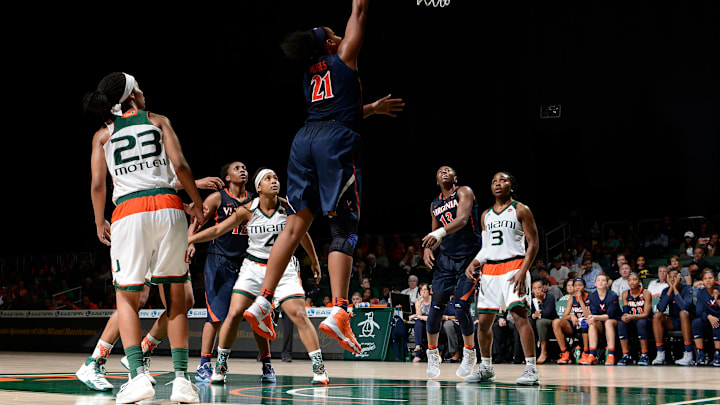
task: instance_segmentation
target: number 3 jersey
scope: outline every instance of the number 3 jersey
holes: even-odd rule
[[[499,213],[492,206],[487,212],[484,219],[485,229],[487,233],[486,240],[489,241],[489,252],[487,256],[487,260],[492,261],[500,261],[515,258],[520,258],[525,256],[525,235],[521,223],[517,217],[517,201],[513,201],[509,206]]]
[[[477,200],[473,199],[470,217],[466,225],[461,229],[445,236],[441,242],[440,249],[441,253],[447,256],[454,257],[465,257],[474,255],[479,251],[482,242],[479,221]],[[446,226],[456,218],[459,201],[457,193],[458,187],[455,187],[451,194],[444,200],[442,193],[435,198],[431,206],[432,213],[435,218],[442,226]]]
[[[109,173],[112,177],[114,185],[112,199],[116,205],[119,198],[135,192],[160,188],[176,189],[177,176],[166,154],[163,142],[162,132],[148,118],[149,112],[132,108],[108,126],[111,134],[109,139],[103,146]]]
[[[287,211],[279,199],[276,207],[272,214],[265,213],[260,206],[260,197],[255,197],[251,204],[252,217],[247,223],[246,227],[248,236],[248,243],[247,254],[259,259],[266,260],[269,258],[271,249],[279,233],[285,228],[287,217]]]

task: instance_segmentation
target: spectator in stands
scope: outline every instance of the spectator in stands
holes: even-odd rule
[[[602,247],[598,244],[593,246],[592,253],[593,257],[599,265],[601,270],[605,272],[609,271],[612,265],[612,264],[608,256],[602,251]]]
[[[365,290],[370,289],[371,291],[372,297],[378,297],[379,295],[378,289],[372,286],[371,287],[371,283],[370,278],[366,277],[365,277],[361,280],[360,285],[360,289],[359,291],[363,296],[364,299]]]
[[[390,261],[388,256],[386,252],[385,246],[382,244],[378,244],[375,249],[375,257],[378,268],[383,269],[388,269],[390,266]]]
[[[537,364],[542,364],[546,362],[548,357],[547,344],[549,337],[552,336],[552,321],[558,317],[555,307],[556,301],[554,296],[545,292],[545,288],[547,281],[542,279],[533,281],[532,286],[532,293],[530,317],[530,321],[536,336],[540,344],[540,354],[536,360]]]
[[[643,280],[647,278],[652,278],[652,275],[650,271],[647,267],[646,264],[646,260],[644,256],[640,255],[639,255],[636,260],[636,264],[635,271],[638,275],[641,280]]]
[[[400,261],[405,255],[406,247],[399,234],[393,234],[393,239],[391,243],[391,246],[389,258],[392,263],[396,263]]]
[[[383,305],[388,305],[390,300],[390,293],[391,291],[389,287],[383,287],[380,295],[378,298],[378,304]]]
[[[547,268],[542,258],[536,258],[535,262],[533,264],[530,269],[531,274],[530,272],[531,279],[535,279],[540,278],[539,274],[539,270],[542,268]]]
[[[428,284],[422,283],[419,287],[419,297],[415,302],[415,313],[410,315],[408,319],[415,321],[414,329],[415,345],[413,352],[414,355],[413,362],[417,362],[421,361],[421,354],[423,351],[423,339],[426,335],[426,324],[429,313],[431,302],[431,297]]]
[[[322,305],[325,307],[332,307],[333,305],[330,296],[327,295],[323,297],[323,300]],[[354,303],[354,300],[353,301]]]
[[[572,266],[574,265],[574,260],[571,251],[567,250],[563,251],[560,257],[562,262],[562,265],[568,268],[568,269]]]
[[[585,258],[582,263],[582,265],[579,269],[577,274],[576,274],[575,278],[582,278],[587,286],[593,286],[587,288],[587,292],[590,293],[594,292],[596,288],[595,283],[596,278],[599,274],[603,274],[601,270],[593,267],[591,258]]]
[[[361,262],[357,262],[356,267],[357,265],[357,274],[358,280],[361,280],[366,277],[370,274],[367,270],[367,265],[365,261],[359,261]]]
[[[585,364],[597,364],[597,351],[600,334],[605,334],[608,355],[605,364],[609,366],[615,364],[615,357],[614,353],[618,322],[621,312],[619,305],[619,297],[612,291],[607,288],[610,281],[609,277],[605,274],[601,274],[596,277],[595,283],[596,289],[589,297],[591,314],[588,318],[589,355],[587,356]]]
[[[672,255],[668,260],[668,272],[672,271],[673,269],[677,270],[682,276],[683,270],[683,268],[680,257],[676,255]]]
[[[696,247],[693,252],[693,259],[688,265],[686,269],[683,269],[682,273],[681,273],[685,283],[692,286],[694,282],[700,280],[701,272],[703,269],[710,267],[709,263],[705,259],[705,250],[699,247]]]
[[[696,313],[697,317],[692,322],[692,328],[695,345],[698,351],[696,365],[708,365],[710,363],[704,349],[704,336],[706,332],[713,335],[715,352],[712,366],[720,366],[720,292],[715,273],[709,269],[702,272],[702,281],[703,285],[699,290],[697,294],[697,304]],[[707,354],[712,354],[712,347],[710,350]]]
[[[700,229],[697,236],[696,243],[695,247],[705,250],[711,238],[711,234],[707,223],[703,222],[700,227]]]
[[[587,325],[582,323],[580,319],[587,319],[590,314],[590,307],[589,295],[585,290],[585,281],[581,278],[576,278],[573,282],[572,295],[567,302],[565,310],[561,318],[553,320],[552,324],[554,334],[557,340],[560,351],[560,359],[556,362],[559,364],[569,364],[570,360],[570,354],[567,348],[566,336],[572,336],[580,334],[583,342],[583,355],[582,360],[587,358],[589,346],[589,339]]]
[[[694,365],[692,349],[692,332],[691,327],[693,307],[693,295],[692,286],[681,284],[681,276],[678,269],[669,269],[668,276],[668,287],[662,293],[659,301],[657,305],[657,311],[653,316],[653,332],[656,344],[657,351],[657,355],[651,364],[656,365],[664,364],[665,360],[664,341],[664,332],[667,330],[681,330],[685,346],[684,356],[674,364],[686,366]],[[669,307],[669,316],[664,313]]]
[[[564,292],[566,293],[557,301],[566,301],[571,299],[573,295],[574,291],[574,279],[567,279],[565,283]],[[562,314],[558,314],[559,317]]]
[[[492,344],[492,354],[493,362],[500,363],[511,363],[520,364],[523,360],[523,354],[522,347],[515,323],[511,312],[507,311],[502,315],[496,316],[492,326],[493,341]]]
[[[628,263],[625,263],[620,266],[619,274],[621,275],[617,278],[612,281],[611,289],[620,297],[622,297],[622,293],[630,288],[628,281],[628,278],[632,270]]]
[[[574,264],[578,267],[580,266],[584,257],[585,253],[587,250],[582,240],[583,239],[578,239],[573,257],[573,264]]]
[[[417,266],[422,262],[422,258],[419,253],[415,250],[414,246],[410,246],[406,248],[405,254],[399,262],[399,266],[408,274],[414,271]]]
[[[679,257],[689,257],[693,256],[695,245],[695,234],[691,231],[687,231],[684,235],[684,239],[681,243],[679,249]]]
[[[632,359],[629,352],[630,348],[629,337],[635,333],[640,343],[641,355],[637,365],[646,366],[650,364],[648,357],[648,338],[649,336],[652,312],[652,300],[650,292],[642,287],[641,281],[636,272],[631,272],[627,279],[629,288],[623,291],[621,297],[622,303],[622,315],[618,324],[618,336],[621,343],[623,354],[622,358],[616,364],[620,366],[631,365]]]
[[[546,279],[549,283],[551,285],[558,285],[558,281],[552,276],[549,274],[548,270],[544,267],[543,267],[539,269],[537,278],[542,279]]]
[[[446,357],[450,363],[456,363],[460,361],[461,353],[460,349],[464,344],[464,342],[461,335],[459,322],[457,320],[455,314],[455,306],[454,295],[451,295],[448,303],[442,316],[441,339],[444,336],[447,343]]]
[[[720,251],[718,248],[720,245],[719,238],[720,240],[720,233],[716,232],[713,232],[711,236],[710,240],[706,248],[708,257],[715,257],[720,256]]]
[[[379,304],[379,300],[374,296],[373,291],[371,288],[364,288],[363,292],[362,293],[362,299],[363,301],[372,305],[376,305]]]
[[[616,255],[615,263],[611,267],[610,271],[606,273],[611,277],[612,281],[620,276],[620,268],[624,263],[629,263],[624,253],[620,253]]]
[[[668,270],[667,266],[662,265],[658,267],[657,274],[658,278],[651,281],[648,286],[648,289],[651,293],[653,299],[660,298],[663,290],[668,287],[667,280]]]
[[[312,298],[308,297],[306,297],[305,300],[305,306],[308,307],[313,307],[314,305]]]
[[[80,309],[99,309],[98,305],[94,303],[91,301],[89,296],[84,294],[83,293],[81,300]]]
[[[608,228],[608,236],[606,240],[602,242],[603,250],[608,254],[615,254],[619,252],[622,248],[622,243],[617,234],[614,228]]]
[[[646,248],[659,250],[667,248],[669,244],[669,240],[668,236],[662,232],[662,226],[659,222],[654,224],[653,230],[652,234],[649,235],[645,241],[644,246]]]
[[[406,294],[410,296],[410,301],[411,305],[414,305],[416,301],[419,297],[420,293],[418,285],[418,277],[414,275],[410,275],[408,278],[408,288],[401,291],[402,294]]]
[[[568,278],[570,272],[569,268],[565,266],[560,258],[555,258],[553,261],[552,268],[551,266],[549,275],[556,279],[558,284],[564,285]]]
[[[353,293],[351,297],[351,303],[349,306],[355,307],[358,304],[362,302],[362,297],[361,293],[356,291],[356,292]]]

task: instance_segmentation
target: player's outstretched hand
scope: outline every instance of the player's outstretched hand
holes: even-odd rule
[[[218,190],[224,187],[224,182],[218,177],[204,177],[206,178],[197,179],[195,182],[197,188],[203,189]]]
[[[430,234],[427,234],[422,240],[422,247],[424,248],[433,250],[437,248],[440,244],[442,239],[437,239],[434,235]]]
[[[98,238],[100,242],[108,246],[112,245],[111,244],[110,239],[110,224],[106,219],[102,224],[96,225],[96,229]]]
[[[429,269],[433,269],[433,262],[435,258],[431,249],[425,248],[423,254],[423,260],[425,264]]]
[[[478,274],[477,270],[481,265],[482,263],[475,259],[473,259],[473,260],[468,266],[465,271],[465,275],[469,280],[474,281],[479,277],[479,272]]]
[[[402,112],[405,105],[401,98],[397,98],[391,99],[391,94],[390,94],[377,100],[373,102],[374,106],[373,110],[375,114],[382,114],[387,115],[391,117],[396,117],[396,112]]]
[[[321,279],[322,275],[321,267],[320,266],[319,262],[316,262],[311,265],[312,272],[316,282],[319,283]]]
[[[193,232],[195,232],[201,228],[204,222],[203,208],[194,204],[190,208],[190,215],[192,219],[192,224],[194,225]]]

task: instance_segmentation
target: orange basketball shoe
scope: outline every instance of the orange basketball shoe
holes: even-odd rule
[[[320,324],[319,329],[327,335],[338,340],[339,344],[346,350],[356,354],[361,354],[362,350],[360,345],[355,336],[351,328],[350,321],[350,315],[342,308],[338,306],[334,306],[331,311],[331,314]]]
[[[257,334],[267,339],[272,340],[276,338],[273,321],[273,308],[272,303],[262,296],[258,296],[250,307],[244,313],[244,317],[248,322]]]

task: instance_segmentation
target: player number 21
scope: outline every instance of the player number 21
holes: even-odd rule
[[[323,76],[317,75],[313,76],[311,80],[312,90],[312,102],[322,101],[323,100],[333,98],[334,96],[331,82],[330,73],[329,71]]]

